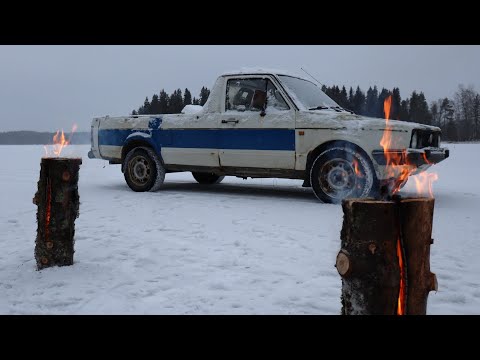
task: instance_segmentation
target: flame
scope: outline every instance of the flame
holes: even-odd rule
[[[64,147],[70,144],[73,133],[77,130],[77,126],[78,125],[74,124],[68,140],[66,140],[65,135],[63,130],[62,128],[61,133],[58,129],[53,137],[53,147],[52,151],[53,155],[48,150],[47,146],[44,146],[45,152],[47,157],[54,156],[59,157]]]
[[[46,212],[45,231],[45,241],[47,242],[49,239],[49,229],[51,214],[51,185],[50,180],[51,179],[47,178],[47,185],[46,194],[47,198],[46,205]]]
[[[362,178],[364,177],[362,173],[359,168],[358,161],[355,159],[353,159],[354,171],[356,175],[358,178]]]
[[[397,152],[389,152],[386,150],[394,149],[398,146],[393,142],[391,127],[389,124],[392,96],[390,95],[384,100],[384,112],[386,121],[386,125],[380,144],[384,151],[386,159],[386,176],[397,179],[392,189],[392,193],[396,193],[400,190],[400,186],[406,181],[408,177],[415,169],[410,169],[402,165],[401,165],[406,156],[405,150]]]
[[[394,194],[400,190],[400,186],[406,182],[411,174],[417,170],[416,166],[408,163],[406,150],[400,150],[398,145],[393,142],[391,127],[389,123],[392,99],[391,95],[384,100],[384,112],[386,121],[386,125],[380,144],[385,153],[386,161],[386,166],[385,170],[387,178],[395,178],[396,180],[391,189],[391,193]],[[434,173],[420,173],[417,177],[413,177],[415,182],[415,186],[418,196],[425,196],[428,191],[428,196],[433,197],[432,182],[438,180],[438,175]],[[426,154],[423,152],[422,157],[426,164],[432,164],[427,158]],[[393,150],[399,149],[397,152],[387,152],[387,150]]]
[[[427,153],[423,153],[422,156],[424,160],[427,164],[431,164],[431,162],[427,159],[426,154]]]
[[[391,102],[391,95],[384,102],[384,111],[385,115],[386,125],[380,144],[385,151],[388,149],[392,148],[392,141],[391,128],[389,125],[389,121]],[[387,169],[391,165],[397,165],[401,159],[397,158],[397,154],[386,153],[387,161]]]
[[[426,173],[424,172],[412,177],[415,183],[415,186],[417,193],[418,196],[425,195],[428,193],[429,198],[433,198],[433,192],[432,183],[437,180],[438,180],[438,175],[435,173]]]
[[[397,255],[399,263],[400,271],[400,285],[398,299],[397,311],[397,315],[406,315],[406,278],[404,261],[400,238],[397,241]]]
[[[57,131],[53,138],[54,145],[53,152],[56,156],[59,156],[61,154],[63,147],[69,144],[69,143],[65,138],[64,133],[62,128],[61,135],[60,137],[58,129]]]
[[[384,104],[384,111],[385,119],[387,120],[387,124],[390,118],[390,114],[392,99],[392,95],[390,95],[385,99]]]

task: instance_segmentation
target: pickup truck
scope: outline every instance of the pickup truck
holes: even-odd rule
[[[387,127],[391,136],[388,148],[380,144],[387,128],[386,120],[361,116],[342,108],[330,98],[311,80],[285,72],[257,70],[225,73],[218,77],[204,107],[189,105],[179,114],[134,115],[118,117],[95,117],[91,124],[91,148],[88,157],[107,160],[112,164],[120,164],[128,187],[137,192],[160,190],[167,172],[190,172],[199,184],[218,184],[226,175],[244,178],[284,178],[304,180],[304,186],[311,187],[317,198],[325,203],[339,203],[347,197],[365,198],[393,192],[408,181],[402,174],[416,174],[449,157],[449,150],[440,147],[441,128],[414,123],[390,120]],[[394,166],[389,166],[389,157],[401,154]]]

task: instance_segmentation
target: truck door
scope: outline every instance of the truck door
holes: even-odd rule
[[[218,123],[218,114],[202,114],[198,115],[178,114],[164,115],[163,118],[162,130],[164,135],[161,153],[165,164],[170,165],[181,165],[219,168],[218,145],[218,137],[215,128]]]
[[[219,158],[222,167],[235,167],[281,169],[295,169],[295,111],[287,102],[270,78],[265,76],[246,76],[248,77],[228,78],[226,85],[226,93],[225,104],[220,120]]]

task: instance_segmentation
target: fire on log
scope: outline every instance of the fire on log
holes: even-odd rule
[[[341,233],[341,249],[337,256],[336,267],[342,278],[342,314],[347,315],[359,314],[412,315],[426,315],[428,293],[438,288],[436,277],[430,270],[430,251],[434,204],[434,198],[411,198],[401,199],[397,197],[392,201],[381,201],[365,199],[355,199],[345,200],[342,205],[344,214],[343,225]]]
[[[32,202],[37,205],[37,233],[35,249],[35,257],[38,270],[53,266],[73,265],[75,220],[79,215],[79,200],[78,187],[79,167],[82,162],[81,158],[42,158],[41,162],[40,177],[38,183],[38,189]]]

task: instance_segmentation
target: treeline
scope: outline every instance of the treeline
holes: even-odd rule
[[[337,86],[328,87],[323,85],[321,89],[343,108],[350,110],[357,114],[372,117],[385,118],[384,109],[384,102],[391,94],[392,98],[390,114],[390,118],[397,120],[417,122],[425,124],[431,124],[431,117],[429,111],[429,107],[423,92],[417,93],[415,90],[409,98],[402,100],[399,88],[394,88],[391,91],[384,88],[379,92],[376,86],[368,88],[366,94],[358,85],[355,91],[351,86],[348,93],[344,85],[341,89]]]
[[[11,131],[9,132],[0,132],[0,145],[47,145],[53,143],[53,137],[56,133],[46,132],[24,131]],[[71,145],[80,144],[90,144],[90,132],[77,132],[72,135],[71,140]],[[66,138],[68,139],[70,135],[65,133]]]
[[[156,114],[171,114],[180,113],[184,106],[189,105],[199,105],[203,106],[206,102],[211,91],[206,87],[202,87],[198,98],[194,97],[192,98],[191,92],[186,88],[182,95],[181,89],[177,89],[173,93],[168,95],[163,88],[159,94],[153,94],[150,102],[147,96],[143,105],[138,108],[138,110],[133,110],[131,115]]]
[[[399,88],[395,87],[391,90],[383,88],[379,91],[377,87],[371,87],[365,92],[358,85],[355,90],[351,87],[347,90],[345,86],[340,87],[335,85],[330,87],[323,85],[321,89],[342,107],[360,115],[381,118],[385,118],[383,105],[386,98],[391,95],[392,99],[390,118],[403,121],[420,123],[428,125],[439,126],[442,130],[442,139],[452,141],[473,141],[480,140],[480,94],[471,87],[460,86],[452,99],[444,98],[428,103],[423,92],[413,91],[409,97],[402,99]],[[190,92],[187,88],[183,93],[179,88],[169,95],[162,89],[159,94],[152,95],[151,102],[147,96],[142,106],[132,111],[132,115],[141,114],[159,114],[180,113],[184,106],[190,104],[203,106],[207,100],[210,93],[208,88],[202,87],[198,98],[192,97]]]
[[[347,91],[344,85],[341,89],[337,86],[328,87],[324,85],[321,89],[341,106],[361,115],[381,118],[385,117],[383,106],[385,99],[391,95],[392,99],[390,119],[426,124],[440,127],[442,131],[442,139],[452,141],[473,141],[480,140],[480,94],[471,87],[459,86],[452,99],[446,98],[439,99],[428,104],[423,92],[413,91],[410,97],[402,99],[399,88],[394,88],[390,91],[384,88],[379,92],[376,86],[368,88],[366,94],[358,86],[354,91],[352,87]]]

